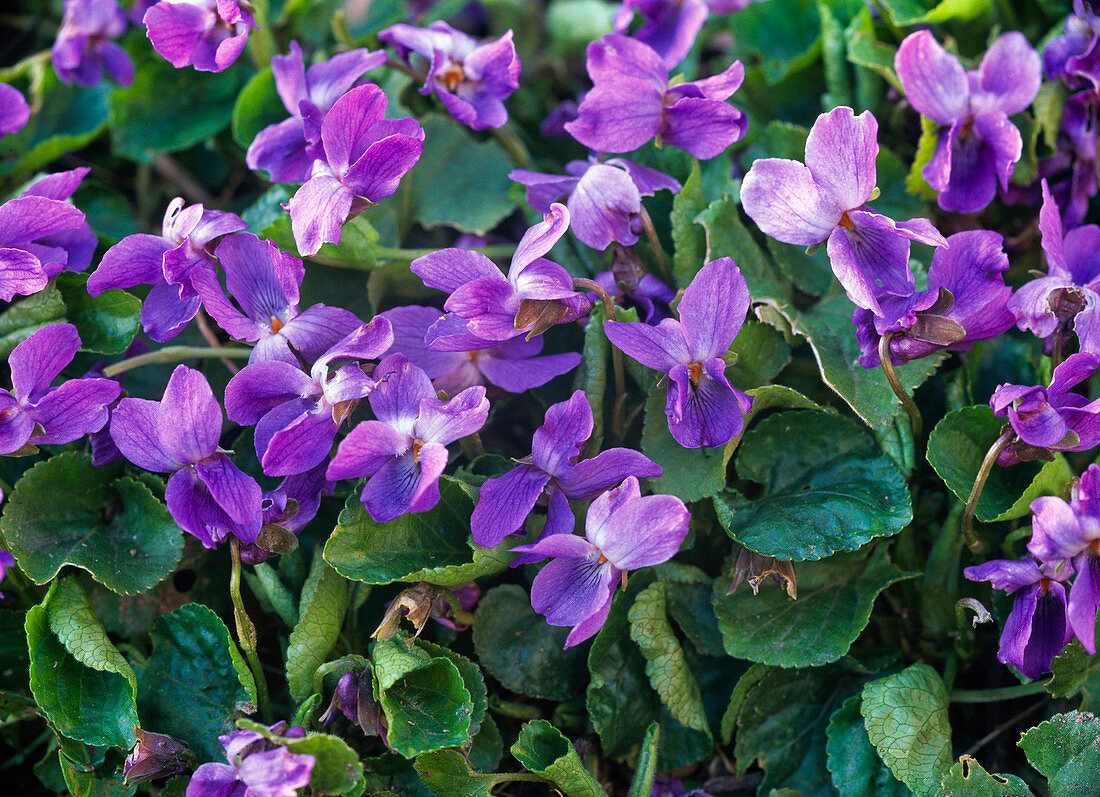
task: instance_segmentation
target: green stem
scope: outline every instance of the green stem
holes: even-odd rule
[[[913,435],[914,446],[918,441],[922,432],[922,420],[920,412],[915,403],[902,384],[892,364],[889,346],[895,334],[891,332],[881,337],[879,343],[880,364],[890,386],[909,416]]]
[[[530,166],[531,158],[527,148],[509,124],[499,128],[490,128],[490,133],[497,141],[516,165],[522,168]]]
[[[338,672],[342,675],[347,672],[351,671],[358,666],[362,666],[361,663],[349,657],[340,657],[342,658],[327,662],[319,666],[315,671],[312,680],[313,693],[322,694],[324,679],[330,674]]]
[[[980,543],[972,528],[972,524],[977,505],[989,475],[999,455],[1015,436],[1015,431],[1008,425],[987,452],[981,464],[964,510],[961,525],[963,536],[971,550],[977,553],[980,548]]]
[[[1024,684],[987,690],[956,690],[950,693],[950,702],[961,703],[981,703],[996,702],[1030,696],[1044,692],[1047,684],[1043,681],[1035,681]]]
[[[372,250],[375,260],[407,264],[420,257],[434,253],[439,250],[433,248],[419,249],[409,249],[394,247],[374,246]],[[354,263],[315,255],[308,258],[312,262],[332,267],[361,271],[373,271],[376,266],[372,263],[360,261]],[[493,245],[471,249],[485,255],[491,259],[508,258],[514,254],[516,245]]]
[[[257,69],[262,70],[270,66],[273,57],[277,51],[277,46],[271,24],[269,13],[269,0],[251,0],[252,13],[259,30],[251,30],[248,39],[249,52]]]
[[[207,347],[171,346],[126,359],[104,368],[103,375],[110,378],[130,370],[148,365],[180,362],[193,359],[220,359],[225,358],[246,359],[251,355],[252,349],[241,347],[221,347],[217,348]]]
[[[246,611],[241,593],[241,565],[239,541],[231,535],[230,540],[231,562],[230,591],[234,609],[234,617],[238,639],[248,661],[255,682],[260,710],[264,724],[270,725],[274,722],[265,675],[257,653],[257,637],[255,628]]]
[[[671,282],[671,270],[666,256],[651,218],[643,205],[640,211],[640,215],[646,236],[652,250],[663,279],[667,282]]]

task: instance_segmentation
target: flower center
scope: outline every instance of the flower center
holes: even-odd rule
[[[692,383],[697,384],[701,378],[702,368],[702,364],[697,362],[688,364],[687,366],[689,377]]]
[[[849,230],[854,230],[854,225],[850,219],[847,211],[845,211],[838,222],[838,225],[843,228]]]
[[[286,325],[278,318],[276,316],[272,315],[270,320],[272,332],[275,334],[279,333],[282,328]]]
[[[449,91],[454,92],[465,78],[465,74],[461,62],[455,62],[451,61],[435,78],[444,85]]]
[[[412,452],[414,460],[414,463],[419,463],[420,453],[425,443],[419,439],[414,439],[412,442]]]

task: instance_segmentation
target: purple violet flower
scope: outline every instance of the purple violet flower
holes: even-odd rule
[[[6,574],[6,569],[15,566],[15,561],[13,556],[7,550],[0,550],[0,582],[2,582]],[[3,593],[0,593],[0,599],[3,599]]]
[[[509,175],[510,179],[527,186],[526,198],[529,206],[542,213],[548,213],[553,203],[564,200],[570,215],[572,231],[581,242],[594,249],[604,250],[613,240],[628,247],[635,244],[642,229],[642,196],[651,196],[663,188],[678,193],[681,187],[679,182],[656,170],[617,158],[601,163],[594,157],[586,161],[571,161],[566,166],[567,176],[546,174],[522,169],[513,170]]]
[[[60,444],[71,442],[100,429],[108,422],[108,405],[118,398],[121,389],[117,381],[101,378],[71,379],[57,386],[50,385],[71,362],[82,344],[75,326],[67,323],[56,323],[40,328],[13,349],[8,359],[12,381],[12,391],[0,390],[0,455],[16,454],[27,445]]]
[[[1004,189],[1023,150],[1021,134],[1008,117],[1027,108],[1036,97],[1042,80],[1040,57],[1021,33],[1011,32],[1000,36],[987,52],[977,70],[966,72],[956,57],[945,52],[928,29],[910,34],[901,44],[895,57],[896,71],[912,107],[940,127],[934,155],[920,174],[939,193],[938,205],[945,210],[971,213],[984,209],[995,196],[998,179]]]
[[[1039,220],[1042,248],[1046,255],[1048,271],[1047,276],[1032,280],[1018,290],[1008,304],[1021,330],[1028,330],[1038,337],[1048,339],[1056,335],[1066,337],[1071,329],[1077,334],[1081,352],[1100,354],[1100,227],[1094,224],[1079,226],[1064,233],[1058,207],[1044,179],[1042,183],[1043,200]]]
[[[1088,88],[1093,92],[1100,91],[1100,24],[1100,18],[1086,0],[1073,0],[1074,13],[1064,23],[1064,34],[1053,38],[1047,43],[1042,55],[1043,68],[1048,80],[1062,79],[1071,89]]]
[[[62,271],[83,272],[91,263],[98,241],[87,220],[78,225],[37,239],[34,250],[38,253],[47,277],[52,278]],[[88,166],[74,169],[45,176],[36,181],[21,193],[20,197],[37,196],[60,201],[69,200],[89,171]]]
[[[680,498],[664,495],[641,497],[638,480],[631,475],[618,487],[598,496],[588,508],[584,538],[568,533],[554,533],[533,544],[516,546],[511,551],[552,558],[535,577],[531,589],[532,607],[552,625],[573,627],[565,642],[566,649],[597,634],[606,619],[621,575],[628,571],[663,563],[676,554],[688,532],[690,514]]]
[[[193,271],[200,269],[215,270],[214,246],[220,237],[247,228],[245,222],[232,213],[207,210],[200,203],[185,207],[183,199],[177,197],[169,205],[164,217],[161,236],[140,233],[128,236],[107,251],[95,271],[89,277],[87,287],[90,296],[96,296],[108,289],[131,287],[143,283],[153,285],[143,304],[141,312],[142,327],[152,340],[164,342],[178,335],[198,312],[201,301],[191,282]]]
[[[251,543],[243,544],[240,549],[241,560],[246,564],[258,564],[270,558],[272,552],[258,544],[263,541],[264,528],[274,525],[297,536],[316,515],[320,507],[322,494],[332,494],[335,485],[324,477],[328,462],[324,462],[303,473],[290,475],[282,479],[274,490],[263,493],[261,504],[262,516],[261,536]]]
[[[240,309],[226,298],[215,272],[210,269],[196,269],[191,272],[192,284],[202,299],[205,310],[232,339],[255,344],[248,363],[278,360],[298,368],[300,356],[308,365],[359,327],[362,323],[351,311],[319,304],[299,313],[299,291],[305,273],[301,259],[281,251],[272,241],[262,240],[250,233],[242,233],[224,238],[214,252],[224,271],[229,294],[236,299]]]
[[[16,132],[26,125],[30,117],[30,107],[20,91],[5,83],[0,83],[0,137]]]
[[[586,314],[592,305],[587,297],[574,291],[572,277],[563,266],[543,258],[569,227],[570,216],[566,206],[554,203],[542,221],[529,228],[517,246],[506,278],[490,259],[481,253],[455,248],[444,249],[413,260],[410,269],[423,280],[425,286],[452,294],[443,305],[448,314],[429,329],[427,347],[437,351],[468,351],[470,335],[498,344],[527,333],[528,339],[559,323],[570,322]]]
[[[611,343],[643,365],[668,374],[666,412],[670,432],[680,445],[689,448],[722,446],[740,432],[754,399],[731,386],[725,374],[726,363],[720,358],[726,353],[744,322],[751,300],[745,279],[732,259],[724,256],[706,264],[687,287],[678,306],[679,320],[665,319],[655,326],[637,322],[605,323],[604,331]]]
[[[119,450],[130,462],[149,471],[170,474],[165,495],[168,509],[180,527],[197,538],[206,548],[213,548],[231,533],[244,543],[252,542],[259,534],[261,522],[261,489],[253,479],[242,472],[218,446],[222,425],[222,412],[206,378],[198,371],[179,364],[172,373],[161,402],[124,397],[114,411],[110,426],[112,436]]]
[[[853,303],[882,317],[886,315],[877,298],[882,292],[905,296],[913,294],[915,281],[908,263],[911,240],[934,246],[946,246],[946,240],[926,218],[897,222],[866,207],[875,190],[878,122],[868,110],[856,117],[850,107],[842,106],[818,116],[807,138],[804,164],[792,160],[772,158],[756,160],[743,180],[740,197],[745,211],[766,235],[783,242],[808,247],[825,241],[833,271]]]
[[[127,52],[113,41],[127,30],[127,17],[116,0],[65,0],[63,7],[63,21],[51,50],[51,58],[55,71],[62,82],[89,87],[99,84],[105,71],[119,86],[130,86],[134,79],[134,66]]]
[[[479,430],[487,420],[489,407],[483,386],[470,387],[445,403],[438,398],[425,372],[412,364],[401,354],[393,354],[385,358],[376,368],[377,386],[367,397],[377,420],[366,420],[357,425],[340,444],[327,472],[327,478],[332,481],[369,476],[361,497],[368,512],[376,522],[386,522],[407,513],[430,510],[439,500],[438,481],[449,459],[446,445]]]
[[[568,500],[590,500],[619,484],[628,477],[654,477],[662,475],[662,468],[641,453],[627,448],[611,448],[590,459],[577,462],[581,448],[593,432],[593,413],[583,390],[576,390],[569,400],[552,405],[547,411],[544,423],[534,432],[531,455],[521,460],[519,465],[502,476],[486,480],[480,488],[478,502],[471,518],[471,530],[475,543],[490,548],[495,547],[508,535],[522,531],[527,517],[538,503],[548,507],[543,536],[572,533],[576,522]]]
[[[258,27],[249,11],[245,10],[237,0],[162,0],[148,9],[143,18],[148,37],[156,51],[177,69],[190,65],[199,71],[220,72],[226,69],[239,57],[245,46],[249,30]]]
[[[633,33],[630,37],[648,45],[660,55],[666,68],[671,69],[686,57],[710,13],[727,14],[742,10],[750,3],[758,0],[624,0],[614,16],[614,26],[617,33],[626,34],[632,21],[636,9],[647,21]]]
[[[292,753],[285,747],[252,730],[240,730],[218,737],[226,751],[228,765],[210,762],[201,765],[192,776],[186,790],[186,797],[295,797],[300,789],[308,785],[317,759],[311,754]],[[307,732],[300,726],[287,727],[287,723],[281,721],[268,729],[288,739],[304,738]]]
[[[1010,266],[1001,235],[990,231],[975,230],[957,233],[947,238],[948,246],[935,250],[928,276],[928,289],[903,296],[879,294],[879,302],[886,315],[878,317],[865,308],[856,308],[852,318],[862,353],[858,361],[864,368],[874,368],[880,364],[878,348],[881,337],[894,332],[890,343],[891,361],[896,365],[943,350],[951,351],[970,350],[975,342],[995,337],[1012,326],[1015,318],[1005,305],[1012,296],[1012,290],[1004,284],[1004,274]]]
[[[255,425],[254,445],[265,475],[286,476],[304,472],[321,464],[328,456],[340,424],[376,386],[376,382],[365,374],[359,362],[380,357],[391,345],[393,337],[389,322],[380,317],[357,328],[319,357],[308,374],[286,362],[274,360],[249,364],[230,380],[225,393],[226,411],[230,419],[243,425]],[[337,361],[346,361],[338,368],[329,366]]]
[[[128,786],[191,771],[187,761],[189,745],[183,742],[167,735],[146,731],[139,727],[134,729],[137,743],[125,759],[123,771],[124,781]]]
[[[1037,458],[1050,458],[1050,451],[1086,451],[1100,444],[1100,399],[1092,401],[1070,389],[1094,375],[1100,359],[1097,355],[1080,352],[1072,355],[1055,368],[1049,387],[1003,384],[997,387],[989,402],[996,416],[1007,417],[1018,438],[1002,451],[997,461],[1002,467]]]
[[[62,200],[30,193],[33,187],[26,193],[0,205],[0,300],[10,302],[15,295],[31,295],[44,289],[50,278],[63,269],[68,262],[69,252],[64,246],[56,245],[59,240],[71,243],[74,235],[79,238],[85,224],[85,215],[71,203]],[[40,183],[50,179],[45,177]]]
[[[1087,212],[1089,201],[1097,194],[1100,163],[1098,155],[1098,133],[1096,121],[1098,96],[1094,91],[1082,91],[1066,99],[1063,105],[1055,155],[1039,164],[1038,173],[1042,178],[1067,173],[1052,184],[1051,191],[1063,208],[1063,223],[1066,228],[1073,228],[1080,224]]]
[[[1013,665],[1027,678],[1034,679],[1049,671],[1052,660],[1072,638],[1073,632],[1067,620],[1067,596],[1063,582],[1071,575],[1070,568],[1064,568],[1059,572],[1052,572],[1030,557],[1019,560],[994,560],[979,566],[964,568],[964,576],[971,581],[990,581],[994,589],[1002,590],[1009,594],[1017,593],[1013,607],[1003,629],[997,659],[1003,663]]]
[[[271,60],[277,91],[291,118],[265,128],[257,134],[247,151],[246,162],[250,169],[267,171],[272,182],[304,183],[308,178],[312,161],[325,158],[321,138],[321,124],[334,103],[364,74],[384,64],[387,57],[384,51],[370,52],[362,48],[340,53],[325,61],[318,62],[305,69],[301,50],[297,42],[290,42],[290,55],[276,55]]]
[[[426,28],[419,28],[404,24],[393,25],[379,33],[379,40],[394,46],[399,57],[408,62],[410,54],[414,52],[428,60],[429,66],[420,93],[426,95],[434,93],[457,120],[475,130],[501,127],[509,120],[504,102],[518,86],[521,69],[510,30],[497,40],[483,44],[442,21],[435,21]]]
[[[320,127],[320,139],[324,157],[314,160],[309,179],[285,206],[290,213],[293,233],[298,250],[304,257],[316,254],[325,242],[339,243],[343,224],[370,206],[395,192],[402,176],[415,165],[421,154],[424,131],[414,118],[384,119],[387,97],[378,86],[367,84],[350,90],[335,102]]]
[[[721,74],[701,80],[670,85],[668,71],[657,52],[646,44],[619,34],[607,34],[598,42],[592,42],[587,49],[587,71],[594,85],[579,106],[577,119],[564,126],[576,140],[595,151],[616,153],[629,152],[656,138],[658,143],[680,148],[700,159],[713,158],[744,136],[748,121],[744,114],[726,101],[740,86],[744,76],[744,66],[736,60]]]
[[[676,296],[676,291],[656,277],[645,271],[641,264],[634,263],[629,255],[621,257],[622,251],[616,251],[611,270],[597,273],[593,279],[609,294],[616,304],[625,308],[636,308],[642,321],[655,326],[662,319],[672,317],[671,304]]]
[[[1090,654],[1096,654],[1095,625],[1097,609],[1100,605],[1100,499],[1100,467],[1092,463],[1072,489],[1070,504],[1055,496],[1041,497],[1030,504],[1033,513],[1032,536],[1027,548],[1048,570],[1056,571],[1064,566],[1075,574],[1067,606],[1069,623],[1075,635]]]
[[[392,309],[379,315],[389,320],[393,328],[393,344],[389,353],[400,353],[426,372],[436,390],[452,395],[475,385],[493,384],[509,392],[518,394],[542,385],[559,375],[569,372],[581,362],[581,356],[576,351],[538,357],[543,347],[542,337],[528,341],[517,337],[504,342],[489,341],[467,334],[464,339],[469,347],[466,351],[436,351],[428,348],[425,339],[429,328],[440,319],[440,312],[433,307],[406,306]],[[457,335],[448,340],[455,344],[463,338]]]

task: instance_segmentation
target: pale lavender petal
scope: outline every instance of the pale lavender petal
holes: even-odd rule
[[[470,519],[471,530],[475,543],[491,548],[496,546],[508,535],[523,529],[526,519],[551,477],[539,468],[529,465],[520,465],[502,476],[486,480],[479,489],[479,499]]]
[[[0,205],[0,246],[15,247],[35,241],[57,233],[78,228],[85,222],[85,214],[68,202],[31,194],[14,198]]]
[[[124,457],[139,467],[154,472],[175,472],[186,465],[164,448],[157,433],[157,420],[159,413],[159,402],[133,398],[122,398],[111,413],[110,430],[112,439]]]
[[[618,76],[596,86],[586,94],[578,109],[578,118],[565,124],[565,128],[578,142],[591,149],[602,152],[623,153],[637,149],[652,139],[660,129],[663,113],[662,92],[644,79],[633,77]]]
[[[175,67],[182,68],[190,63],[192,55],[204,34],[215,21],[213,11],[191,3],[159,2],[146,12],[143,21],[147,28],[147,34],[155,50]]]
[[[368,84],[351,89],[335,102],[322,124],[322,139],[328,163],[339,175],[361,157],[373,140],[370,135],[370,128],[383,119],[387,103],[385,92],[376,85]]]
[[[69,380],[48,393],[38,402],[27,410],[29,415],[44,428],[45,434],[35,438],[35,444],[61,444],[74,441],[89,433],[101,430],[109,419],[108,405],[117,399],[121,391],[119,383],[110,379],[88,378]]]
[[[652,326],[638,322],[617,322],[605,324],[604,330],[609,341],[626,354],[647,367],[666,373],[678,364],[692,362],[691,355],[680,322],[670,319],[663,319],[658,325]]]
[[[661,142],[684,150],[698,158],[704,160],[716,157],[726,150],[729,146],[743,138],[747,128],[747,117],[738,109],[722,101],[702,98],[687,97],[678,100],[670,107],[665,108],[659,133]]]
[[[76,327],[68,323],[54,323],[37,330],[13,349],[8,360],[10,367],[13,387],[12,392],[20,401],[33,402],[46,391],[51,383],[74,358],[81,345],[81,341]]]
[[[856,117],[850,107],[839,107],[830,112],[819,116],[808,136],[805,149],[806,165],[813,176],[814,182],[830,195],[839,207],[846,209],[857,208],[868,201],[876,185],[875,161],[879,150],[877,141],[878,123],[869,110]]]
[[[941,125],[949,125],[967,114],[969,95],[967,76],[958,60],[939,45],[930,31],[924,30],[909,35],[901,44],[895,57],[895,68],[910,103],[918,112]]]
[[[740,198],[745,211],[765,234],[782,242],[805,246],[822,242],[828,238],[843,216],[843,209],[815,182],[809,168],[796,161],[770,158],[755,161],[742,182]]]
[[[617,485],[629,477],[659,477],[662,473],[662,467],[638,451],[625,448],[613,448],[602,452],[593,458],[579,462],[557,477],[557,481],[563,493],[572,500],[589,500]]]
[[[636,477],[630,476],[621,485],[600,495],[590,504],[585,521],[585,534],[589,540],[598,545],[597,541],[602,539],[609,519],[615,512],[629,501],[640,498],[640,486]]]
[[[1054,566],[1065,560],[1075,557],[1088,547],[1090,543],[1073,508],[1060,498],[1052,496],[1039,497],[1032,502],[1030,507],[1033,514],[1032,535],[1027,547],[1028,551],[1041,561]]]
[[[579,456],[580,448],[591,435],[594,427],[593,413],[583,390],[576,390],[567,401],[554,404],[546,411],[544,423],[534,432],[532,444],[532,457],[534,464],[553,477],[566,472],[572,460]]]
[[[522,169],[514,169],[509,174],[509,179],[527,186],[526,199],[529,205],[534,209],[542,213],[547,213],[554,202],[566,202],[579,181],[579,177],[549,174],[545,174]],[[576,217],[576,212],[570,208],[571,216]],[[587,163],[582,162],[587,169]]]
[[[379,314],[391,322],[394,340],[389,352],[405,354],[409,361],[423,369],[429,377],[434,380],[469,362],[469,358],[465,352],[441,352],[428,349],[425,340],[425,336],[429,327],[442,317],[441,311],[432,307],[411,305],[391,309]]]
[[[1009,115],[1021,112],[1030,105],[1038,93],[1042,78],[1041,60],[1038,54],[1021,33],[1013,31],[1000,36],[988,50],[982,60],[978,72],[980,86],[985,97],[974,97],[974,104],[985,110],[997,110]]]
[[[514,274],[511,279],[517,293],[525,299],[561,299],[569,297],[575,293],[572,276],[560,265],[548,260],[540,258],[528,264],[519,272]]]
[[[535,554],[542,558],[549,557],[559,557],[576,559],[595,556],[599,556],[599,549],[585,538],[569,533],[556,533],[542,536],[535,543],[515,546],[510,551],[527,554]]]
[[[684,338],[692,361],[699,362],[725,354],[742,326],[751,302],[746,280],[731,257],[722,257],[704,265],[685,290],[677,310]]]
[[[516,284],[521,272],[531,263],[547,254],[567,230],[570,222],[570,214],[567,208],[559,203],[554,203],[541,221],[530,227],[521,239],[512,258],[508,274],[509,280]]]
[[[480,386],[468,388],[444,403],[433,396],[420,401],[419,418],[416,424],[416,436],[426,443],[436,443],[445,445],[476,432],[483,427],[488,417],[489,403],[485,396],[485,388]]]
[[[308,69],[305,74],[310,100],[323,110],[330,108],[342,96],[346,93],[363,74],[384,64],[388,56],[384,50],[371,52],[364,48],[357,49],[337,54],[326,61],[313,64]]]
[[[299,253],[305,256],[314,256],[325,242],[337,243],[341,240],[342,228],[350,213],[354,196],[350,189],[329,173],[315,175],[294,194],[287,206],[291,218],[293,235]]]
[[[5,83],[0,83],[0,137],[14,132],[25,126],[29,120],[30,114],[30,107],[21,93],[13,87]]]
[[[496,349],[490,349],[482,356],[477,358],[476,366],[489,382],[509,392],[518,394],[542,385],[559,375],[567,373],[577,367],[581,361],[581,354],[573,352],[523,359],[512,359],[495,356]]]
[[[613,240],[629,247],[638,241],[638,237],[634,230],[634,219],[641,209],[641,198],[638,190],[626,171],[606,164],[597,164],[592,166],[576,184],[567,202],[573,232],[582,243],[595,249],[604,250]]]
[[[631,570],[663,563],[676,554],[688,532],[690,514],[682,501],[676,497],[664,495],[653,495],[629,501],[612,514],[598,539],[589,538],[619,570]]]
[[[211,456],[216,450],[222,427],[222,412],[206,378],[202,373],[180,364],[174,370],[167,384],[158,412],[156,424],[156,433],[164,450],[179,461],[193,463]]]
[[[276,90],[287,111],[293,116],[298,116],[300,102],[309,96],[303,57],[301,49],[296,41],[290,41],[288,55],[274,55],[271,59],[271,67],[275,83]]]
[[[507,281],[498,267],[485,255],[475,251],[457,248],[447,248],[417,258],[409,265],[412,272],[421,278],[425,286],[448,293],[452,293],[461,286],[478,279],[489,278]]]
[[[408,362],[400,353],[388,356],[378,364],[373,375],[378,382],[378,388],[367,398],[378,420],[408,436],[412,436],[422,400],[427,398],[436,399],[436,393],[424,371]]]
[[[1090,655],[1094,655],[1096,651],[1095,640],[1095,628],[1097,608],[1100,603],[1100,558],[1091,551],[1076,559],[1076,575],[1070,590],[1067,609],[1069,623],[1075,635]]]

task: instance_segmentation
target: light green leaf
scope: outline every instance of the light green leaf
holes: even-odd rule
[[[348,602],[349,583],[318,556],[314,560],[320,563],[321,575],[300,615],[300,619],[290,636],[286,654],[286,673],[291,696],[298,701],[305,699],[311,692],[313,675],[317,668],[326,661],[336,642],[343,624]]]
[[[670,215],[671,233],[674,246],[673,260],[673,274],[676,284],[680,287],[687,287],[704,264],[707,246],[704,230],[697,226],[695,217],[707,207],[703,192],[702,177],[698,161],[693,158],[691,174],[683,184],[681,191],[674,197],[672,211]]]
[[[653,784],[657,770],[657,754],[660,732],[660,725],[655,722],[650,724],[643,739],[638,761],[627,797],[650,797],[652,790]]]
[[[48,622],[51,630],[74,658],[86,667],[119,675],[129,683],[132,694],[136,687],[136,678],[132,667],[114,646],[96,615],[91,603],[74,578],[67,578],[55,582],[45,603],[48,610]]]
[[[827,765],[831,775],[833,786],[845,797],[905,797],[911,793],[882,762],[869,740],[859,708],[861,698],[854,694],[831,716],[827,729]]]
[[[952,767],[941,783],[943,797],[1031,797],[1032,793],[1024,781],[1013,775],[990,774],[975,759],[968,755],[964,755]]]
[[[926,664],[917,663],[900,672],[869,683],[863,688],[861,710],[869,739],[896,777],[919,795],[931,797],[939,794],[939,783],[951,767],[951,730],[947,714],[948,694],[938,673]]]
[[[1100,769],[1100,719],[1091,713],[1073,711],[1066,714],[1059,714],[1024,733],[1019,742],[1032,766],[1048,779],[1048,787],[1052,797],[1067,795],[1098,795],[1096,774]]]
[[[544,720],[534,720],[523,725],[516,743],[511,748],[512,755],[527,769],[552,781],[569,797],[604,797],[606,793],[599,783],[585,768],[572,744],[552,725]]]

